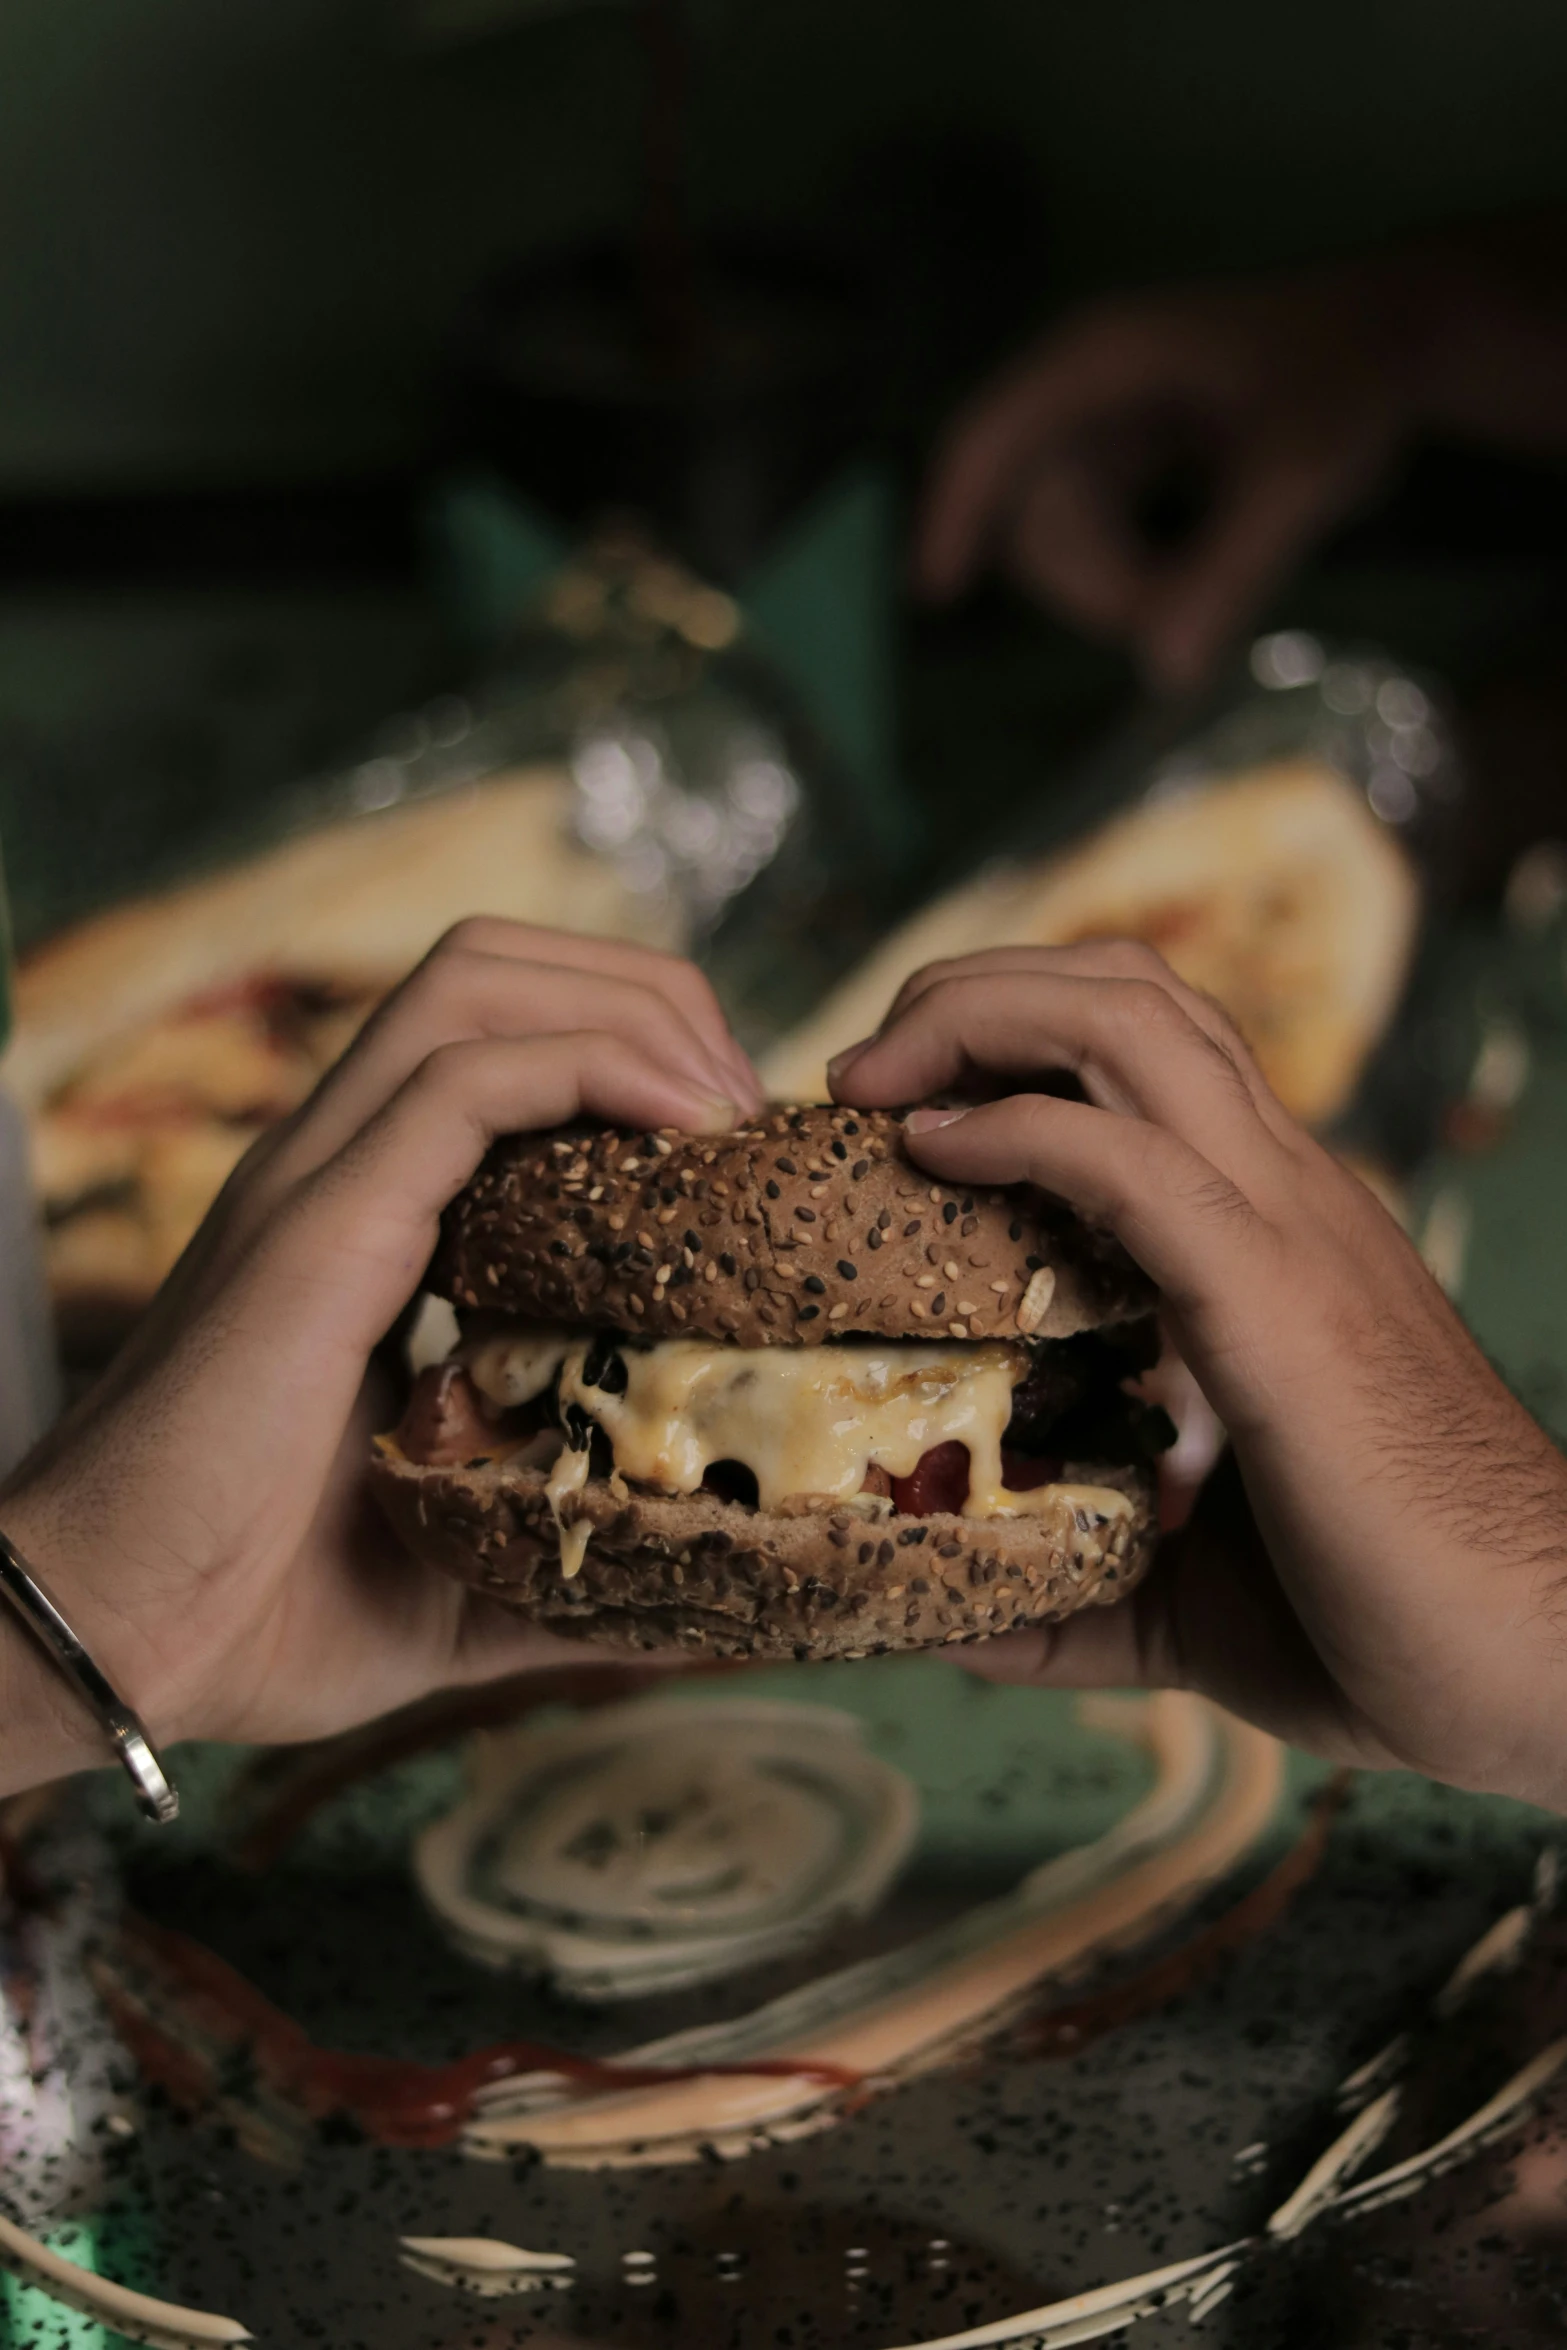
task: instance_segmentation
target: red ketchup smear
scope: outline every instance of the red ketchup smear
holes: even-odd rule
[[[961,1514],[969,1492],[970,1457],[967,1446],[954,1439],[936,1446],[922,1455],[910,1477],[890,1479],[890,1491],[899,1514],[924,1516],[939,1512]],[[1002,1455],[1003,1485],[1006,1490],[1024,1492],[1058,1480],[1062,1463],[1051,1457],[1035,1457],[1004,1449]]]
[[[909,1477],[891,1479],[892,1496],[897,1513],[922,1517],[935,1513],[961,1513],[969,1489],[969,1450],[959,1441],[947,1441],[924,1453]]]
[[[624,2065],[577,2056],[536,2041],[504,2041],[442,2066],[322,2049],[229,1963],[191,1937],[132,1914],[123,1921],[128,1953],[174,1991],[193,2031],[216,2043],[225,2056],[247,2050],[264,2085],[315,2120],[345,2114],[376,2142],[413,2149],[450,2144],[471,2116],[478,2091],[493,2083],[537,2071],[561,2075],[589,2091],[615,2091],[716,2076],[792,2078],[847,2090],[860,2086],[861,2075],[844,2066],[782,2059],[683,2067]],[[115,2026],[144,2070],[181,2104],[194,2110],[207,2102],[214,2088],[214,2067],[153,2018],[125,1987],[109,1982],[102,1987]]]

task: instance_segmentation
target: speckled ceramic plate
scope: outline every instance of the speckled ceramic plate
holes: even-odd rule
[[[1251,2237],[1343,2128],[1337,2085],[1426,2007],[1460,1955],[1497,1915],[1527,1899],[1543,1826],[1536,1814],[1399,1780],[1359,1782],[1335,1817],[1309,1807],[1323,1774],[1292,1765],[1283,1795],[1195,1904],[1150,1911],[998,2008],[978,2049],[932,2048],[896,2082],[834,2083],[828,2123],[627,2167],[561,2168],[522,2137],[508,2149],[376,2144],[341,2113],[307,2125],[234,2057],[199,2115],[146,2088],[83,1983],[90,1945],[114,1952],[121,1895],[157,1926],[199,1939],[323,2047],[444,2064],[483,2045],[520,2039],[601,2061],[689,2036],[745,2034],[751,2018],[912,1950],[946,1950],[1028,1883],[1079,1903],[1103,1858],[1168,1780],[1169,1768],[1109,1713],[1086,1725],[1069,1699],[985,1688],[935,1659],[891,1659],[745,1675],[744,1692],[855,1714],[866,1746],[918,1787],[921,1835],[886,1902],[827,1944],[705,1987],[596,2009],[462,1957],[432,1923],[409,1868],[412,1840],[461,1793],[461,1739],[394,1761],[319,1801],[329,1778],[209,1751],[180,1756],[187,1816],[162,1836],[128,1823],[117,1786],[96,1783],[34,1842],[35,1869],[65,1887],[54,1915],[13,1921],[7,1962],[40,1968],[29,2031],[42,2079],[6,2084],[5,2209],[64,2253],[145,2292],[242,2322],[258,2342],[418,2350],[572,2342],[746,2350],[891,2350],[984,2326]],[[1257,2255],[1203,2304],[1208,2339],[1248,2344],[1326,2340],[1309,2319],[1332,2302],[1335,2342],[1447,2342],[1449,2317],[1517,2291],[1517,2250],[1567,2174],[1567,2147],[1550,2137],[1548,2092],[1503,2147],[1378,2217],[1333,2218]],[[1416,2052],[1405,2115],[1374,2159],[1382,2167],[1471,2114],[1563,2021],[1548,1921],[1518,1973]],[[6,2341],[33,2350],[119,2339],[13,2279]],[[1531,2162],[1498,2231],[1477,2219],[1524,2127]],[[1137,2343],[1173,2343],[1190,2320],[1187,2305],[1142,2320]],[[730,1703],[735,1679],[681,1690],[680,1704]],[[549,2258],[501,2269],[471,2239]],[[1211,1777],[1182,1828],[1214,1815]],[[1556,2289],[1537,2254],[1533,2300]]]

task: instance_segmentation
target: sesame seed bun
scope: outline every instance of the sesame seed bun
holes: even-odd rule
[[[1073,1482],[1116,1489],[1131,1498],[1132,1515],[1106,1520],[1063,1500],[1046,1515],[979,1521],[947,1513],[866,1520],[847,1508],[797,1515],[742,1509],[704,1492],[676,1499],[614,1492],[606,1480],[590,1479],[575,1506],[593,1528],[580,1573],[564,1580],[542,1472],[497,1462],[445,1469],[413,1464],[385,1437],[378,1440],[371,1473],[377,1498],[412,1553],[553,1630],[602,1645],[643,1650],[678,1649],[714,1657],[825,1658],[971,1641],[1119,1600],[1142,1578],[1157,1542],[1150,1473],[1123,1465],[1069,1464],[1063,1474]]]
[[[501,1141],[448,1212],[428,1286],[461,1307],[490,1308],[543,1322],[612,1328],[652,1339],[699,1336],[748,1348],[815,1345],[850,1332],[891,1339],[1059,1338],[1150,1312],[1154,1292],[1115,1240],[1034,1191],[970,1190],[933,1181],[905,1155],[900,1118],[888,1112],[779,1107],[734,1133],[700,1138],[579,1126]]]

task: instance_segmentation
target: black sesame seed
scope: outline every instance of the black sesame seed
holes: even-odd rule
[[[1025,1259],[1026,1268],[1031,1272],[1038,1271],[1043,1267],[1044,1260],[1036,1254],[1030,1254]]]
[[[775,1162],[777,1169],[786,1175],[794,1176],[799,1172],[796,1163],[787,1156],[778,1158]]]
[[[781,1196],[781,1188],[775,1180],[769,1178],[765,1185],[765,1194],[771,1200],[778,1200]]]
[[[550,1242],[550,1253],[557,1257],[566,1257],[569,1253],[567,1245],[564,1241],[557,1238]]]
[[[874,1251],[880,1249],[883,1244],[883,1235],[879,1229],[872,1228],[867,1236],[867,1246]]]
[[[944,1313],[946,1306],[946,1296],[944,1292],[940,1292],[932,1299],[930,1310],[932,1317],[939,1317]]]
[[[754,1292],[760,1288],[762,1276],[758,1268],[753,1267],[746,1270],[743,1279],[743,1286],[747,1292]]]
[[[844,1133],[851,1136],[859,1135],[860,1130],[859,1123],[851,1118],[844,1121]]]
[[[685,1232],[683,1237],[685,1247],[697,1252],[702,1246],[698,1235],[694,1230],[688,1228]]]
[[[639,1246],[634,1249],[632,1255],[632,1261],[640,1268],[649,1268],[654,1262],[654,1257],[651,1251],[644,1247]]]
[[[671,1205],[675,1203],[679,1197],[677,1189],[672,1186],[661,1186],[659,1190],[659,1197],[662,1204]]]
[[[808,1224],[813,1224],[817,1221],[816,1212],[808,1207],[800,1206],[794,1211],[796,1219]]]
[[[851,1170],[851,1179],[856,1182],[862,1180],[869,1168],[869,1159],[862,1159],[855,1162]]]
[[[943,1221],[949,1225],[956,1221],[959,1211],[956,1203],[949,1200],[942,1208]]]
[[[727,1277],[731,1278],[735,1275],[737,1268],[736,1260],[730,1252],[721,1252],[718,1260],[722,1273]]]
[[[803,1285],[806,1291],[816,1295],[825,1294],[825,1283],[819,1276],[812,1274],[805,1277]]]
[[[1023,1236],[1023,1223],[1015,1218],[1009,1225],[1009,1239],[1016,1244]]]
[[[838,1272],[845,1281],[851,1281],[857,1278],[857,1268],[852,1261],[845,1258],[838,1260],[837,1267]]]
[[[962,1211],[965,1215],[973,1213],[975,1206],[975,1200],[971,1194],[963,1198],[961,1203]]]
[[[903,1228],[903,1237],[910,1238],[918,1235],[921,1229],[921,1225],[918,1217],[908,1221]]]
[[[848,1156],[847,1147],[841,1139],[835,1137],[830,1146],[833,1155],[840,1160],[846,1160]]]
[[[819,1314],[820,1308],[814,1304],[800,1308],[797,1319],[803,1322],[816,1318]]]

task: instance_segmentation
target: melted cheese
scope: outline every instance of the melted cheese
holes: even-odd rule
[[[480,1393],[500,1409],[512,1409],[533,1401],[548,1390],[565,1359],[578,1343],[579,1332],[543,1326],[522,1325],[504,1317],[487,1315],[469,1324],[456,1353]]]
[[[588,1344],[574,1346],[561,1367],[560,1399],[580,1406],[607,1434],[620,1475],[667,1494],[693,1494],[714,1462],[739,1460],[757,1477],[759,1507],[769,1511],[802,1494],[827,1505],[853,1501],[873,1464],[899,1479],[911,1475],[924,1453],[947,1441],[967,1446],[971,1476],[963,1513],[983,1519],[1053,1512],[1064,1501],[1099,1518],[1129,1516],[1131,1502],[1114,1489],[1044,1485],[1027,1492],[1010,1492],[1003,1484],[1001,1448],[1015,1387],[1029,1368],[1025,1349],[1002,1343],[932,1346],[848,1342],[834,1347],[749,1350],[679,1340],[625,1353],[626,1387],[618,1396],[584,1382]]]
[[[559,1534],[561,1571],[564,1579],[573,1579],[579,1572],[585,1556],[591,1531],[591,1522],[585,1514],[568,1523],[563,1516],[563,1502],[581,1494],[589,1474],[590,1454],[586,1444],[579,1450],[566,1445],[560,1451],[548,1475],[545,1492]]]

